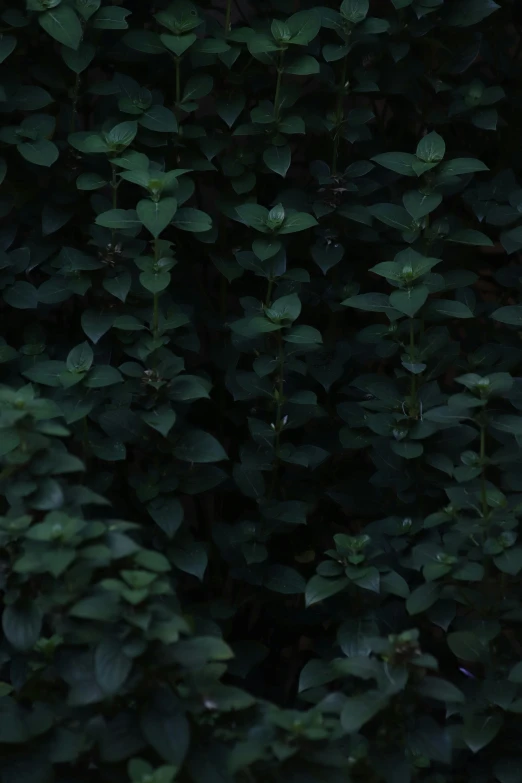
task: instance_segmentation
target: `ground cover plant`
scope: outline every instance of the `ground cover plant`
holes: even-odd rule
[[[0,0],[0,578],[2,593],[0,660],[0,782],[9,783],[522,783],[522,544],[518,536],[522,514],[522,6],[513,0],[311,0],[156,0]]]

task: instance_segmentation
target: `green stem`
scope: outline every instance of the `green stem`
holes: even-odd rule
[[[283,69],[283,65],[285,50],[280,48],[279,53],[277,71],[277,77],[275,94],[274,99],[274,115],[277,122],[279,120],[280,112],[280,95],[282,80]]]
[[[71,111],[70,126],[70,133],[74,132],[76,128],[76,122],[77,108],[81,78],[79,74],[76,74],[75,84],[73,90]]]
[[[111,179],[110,183],[112,191],[112,208],[116,209],[118,205],[118,186],[117,169],[115,165],[111,162]],[[112,228],[111,233],[111,241],[112,251],[114,251],[116,230]]]
[[[155,342],[158,338],[159,334],[159,293],[155,292],[153,296],[153,322],[152,327],[153,335]],[[159,257],[159,245],[158,238],[155,238],[154,243],[154,263],[157,264]]]
[[[337,171],[338,157],[341,134],[341,124],[343,117],[343,101],[345,88],[348,60],[346,55],[343,60],[341,79],[340,83],[338,87],[338,92],[336,104],[335,115],[334,142],[333,147],[331,171],[332,175],[336,175]]]
[[[115,209],[117,208],[117,191],[118,187],[117,172],[116,166],[111,162],[111,177],[112,199],[112,208]]]
[[[82,419],[82,438],[83,454],[84,460],[86,463],[90,453],[90,441],[89,436],[88,419],[86,415]]]
[[[231,16],[232,0],[227,0],[226,10],[225,21],[225,31],[227,34],[230,30],[231,22]]]
[[[411,373],[411,377],[410,396],[410,407],[415,410],[417,406],[417,378],[415,373]],[[409,352],[411,365],[415,363],[415,338],[414,319],[410,318],[410,339]]]
[[[273,278],[269,278],[268,283],[267,291],[265,301],[265,307],[269,307],[271,303],[271,299],[274,282]]]
[[[487,497],[486,474],[486,468],[485,464],[486,454],[486,429],[484,425],[481,425],[480,432],[480,451],[481,473],[481,501],[482,513],[484,520],[489,516],[489,507]]]
[[[176,56],[175,61],[175,71],[176,93],[176,105],[181,101],[181,77],[180,68],[181,58]]]
[[[275,434],[274,449],[274,461],[272,471],[272,482],[268,497],[272,497],[277,487],[280,457],[281,436],[281,432],[284,425],[283,422],[284,388],[284,365],[285,361],[284,346],[281,329],[277,333],[278,356],[277,375],[277,383],[275,391],[276,405],[276,419],[274,425]]]

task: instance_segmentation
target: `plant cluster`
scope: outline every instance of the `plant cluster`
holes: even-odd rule
[[[0,0],[0,316],[0,582],[3,596],[0,650],[0,782],[14,783],[522,783],[522,696],[522,342],[522,101],[522,13],[518,0],[330,0],[318,7],[310,0],[154,0]]]

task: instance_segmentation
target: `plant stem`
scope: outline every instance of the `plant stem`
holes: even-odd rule
[[[274,115],[277,122],[279,120],[280,110],[280,95],[282,80],[283,69],[283,65],[285,50],[280,48],[279,53],[277,71],[277,77],[275,94],[274,99]]]
[[[117,170],[115,165],[111,162],[111,179],[110,183],[112,191],[112,208],[116,210],[118,203],[118,187]],[[112,249],[114,252],[115,238],[115,229],[111,229],[111,241]]]
[[[227,34],[230,30],[231,22],[231,14],[232,0],[227,0],[226,10],[225,21],[225,31]]]
[[[489,514],[489,509],[487,497],[486,474],[486,468],[484,463],[486,458],[486,427],[482,424],[480,428],[480,451],[481,473],[481,500],[482,514],[485,520]]]
[[[86,415],[82,419],[82,438],[83,454],[84,460],[86,463],[90,453],[90,445],[88,423],[88,419]]]
[[[117,195],[118,184],[117,177],[117,170],[115,165],[111,161],[111,177],[112,199],[112,208],[115,209],[117,208],[117,200],[118,202]]]
[[[340,131],[341,122],[343,117],[343,102],[345,85],[346,81],[347,66],[348,60],[346,55],[343,60],[341,79],[338,90],[335,113],[335,117],[334,140],[332,157],[331,174],[336,175],[337,171],[338,157],[340,141],[341,136]]]
[[[181,79],[180,68],[181,58],[176,56],[175,61],[175,73],[176,95],[176,105],[181,101]]]
[[[273,278],[269,278],[268,283],[267,291],[265,301],[265,307],[269,307],[271,303],[271,299],[274,281]]]
[[[154,340],[157,341],[159,334],[159,295],[156,291],[153,296],[153,323],[152,327]],[[154,263],[157,264],[159,257],[159,245],[158,238],[154,238]]]
[[[417,405],[417,381],[416,374],[412,372],[411,375],[410,398],[411,396],[410,405],[411,409],[416,409]],[[410,318],[410,339],[409,352],[411,364],[414,364],[415,354],[415,340],[414,319]]]
[[[71,110],[70,127],[70,131],[71,133],[75,131],[76,125],[77,105],[78,101],[80,84],[81,80],[80,74],[76,74],[75,84],[73,89]]]
[[[272,497],[277,487],[280,457],[281,431],[284,425],[282,413],[284,402],[284,365],[285,361],[284,346],[281,329],[277,333],[278,358],[277,373],[277,383],[274,395],[276,399],[276,417],[274,425],[275,436],[274,445],[274,461],[272,471],[272,482],[268,497]]]

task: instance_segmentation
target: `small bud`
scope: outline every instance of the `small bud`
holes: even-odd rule
[[[278,204],[271,209],[268,215],[267,226],[272,229],[276,229],[282,226],[286,215],[285,210],[282,204]]]

